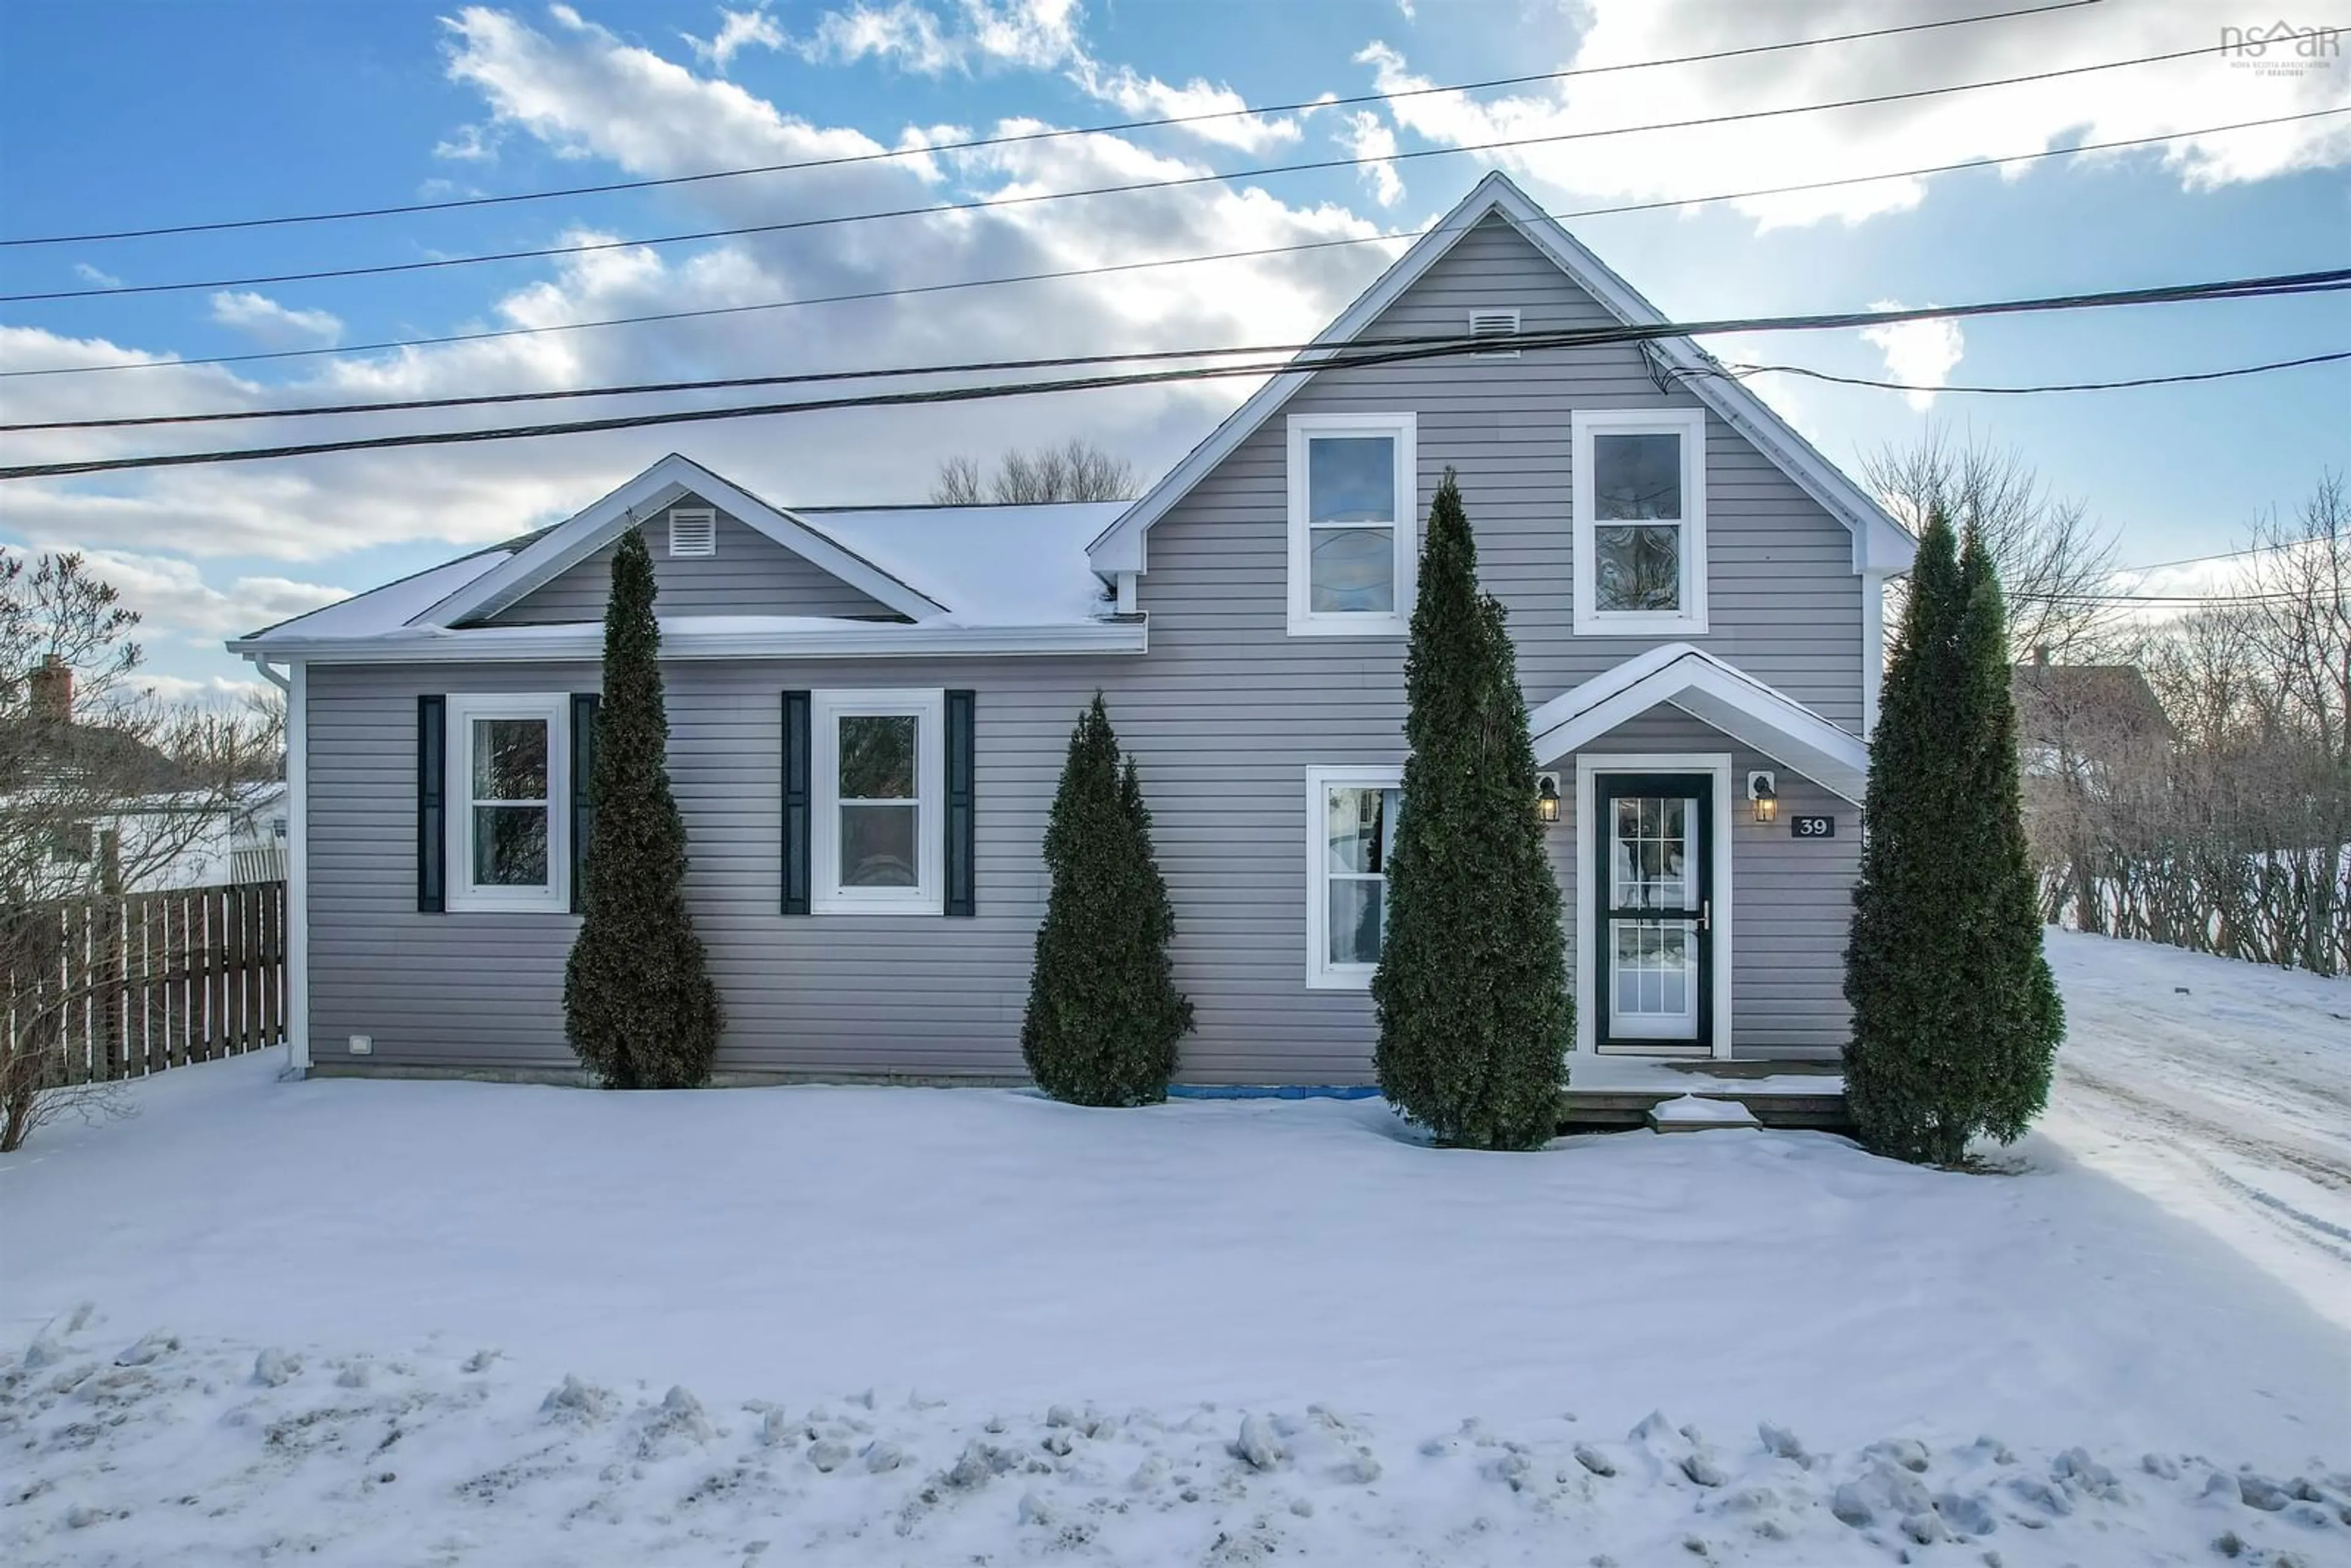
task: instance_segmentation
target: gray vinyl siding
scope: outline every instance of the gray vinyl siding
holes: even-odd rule
[[[664,616],[749,614],[905,619],[890,609],[722,510],[716,515],[716,553],[710,557],[672,558],[668,552],[668,517],[666,510],[641,526],[653,560],[660,610]],[[490,619],[491,624],[541,624],[602,621],[608,600],[612,545],[587,557]],[[677,504],[690,508],[707,504],[690,497]]]
[[[1416,413],[1421,509],[1447,464],[1458,467],[1487,584],[1508,606],[1527,699],[1538,705],[1656,641],[1571,635],[1570,413],[1574,407],[1692,406],[1689,393],[1657,390],[1635,348],[1606,348],[1333,372],[1317,378],[1156,524],[1138,591],[1151,646],[1144,656],[849,663],[674,663],[668,666],[673,776],[692,842],[688,894],[728,1009],[721,1071],[1019,1078],[1019,1028],[1045,884],[1038,849],[1071,723],[1098,686],[1142,772],[1176,915],[1176,976],[1196,1009],[1178,1074],[1187,1082],[1367,1083],[1374,1019],[1367,994],[1306,988],[1306,774],[1309,768],[1402,763],[1403,639],[1287,635],[1286,413]],[[416,915],[413,906],[413,699],[420,691],[593,689],[592,668],[313,667],[309,675],[313,1056],[342,1063],[345,1035],[371,1033],[376,1066],[566,1069],[559,1006],[563,961],[578,923],[566,915]],[[968,919],[778,915],[780,691],[862,685],[977,689],[978,915]],[[1708,452],[1711,631],[1698,644],[1851,728],[1860,722],[1861,601],[1848,532],[1726,426],[1709,417]],[[1837,988],[1854,812],[1843,806],[1834,850],[1737,835],[1738,1053],[1825,1050],[1845,1028]],[[1371,336],[1460,329],[1473,309],[1519,308],[1528,329],[1604,321],[1601,311],[1511,231],[1495,225],[1468,237],[1369,329]],[[733,589],[744,556],[721,537],[718,565]],[[1805,810],[1806,790],[1780,768],[1785,810]]]
[[[1828,1057],[1839,1053],[1850,1031],[1850,1011],[1842,993],[1842,964],[1860,850],[1859,809],[1771,758],[1754,752],[1687,713],[1663,704],[1626,722],[1584,749],[1587,758],[1614,754],[1722,756],[1732,758],[1731,928],[1732,1054],[1736,1057]],[[1577,907],[1593,891],[1577,853],[1575,763],[1573,757],[1562,760],[1563,810],[1550,842],[1573,943]],[[1756,824],[1743,797],[1745,775],[1756,768],[1772,771],[1780,795],[1780,818],[1773,825]],[[1830,815],[1836,819],[1834,838],[1800,841],[1792,837],[1789,821],[1796,815]],[[1596,989],[1578,997],[1579,1009],[1588,1014],[1602,1004]],[[1599,943],[1595,942],[1593,979],[1601,978]]]

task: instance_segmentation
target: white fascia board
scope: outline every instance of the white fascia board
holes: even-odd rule
[[[944,614],[947,609],[845,548],[804,519],[767,502],[674,452],[556,527],[541,538],[425,612],[412,625],[443,626],[496,613],[619,537],[634,521],[646,520],[689,492],[717,506],[782,547],[892,609],[920,622]]]
[[[1661,702],[1677,706],[1719,731],[1785,765],[1856,804],[1865,792],[1869,752],[1864,741],[1762,682],[1690,645],[1675,643],[1636,656],[1538,708],[1530,717],[1537,765],[1547,768],[1589,746]]]
[[[1751,443],[1853,534],[1853,570],[1896,574],[1908,570],[1916,541],[1873,499],[1750,390],[1716,373],[1712,359],[1687,337],[1651,340],[1662,358],[1694,395]],[[1666,320],[1655,307],[1559,225],[1500,171],[1490,172],[1313,342],[1315,350],[1353,340],[1468,232],[1497,212],[1585,291],[1628,325],[1655,326]],[[1271,380],[1088,547],[1094,568],[1103,573],[1148,570],[1145,535],[1152,525],[1281,407],[1315,371],[1286,371]]]
[[[664,623],[661,654],[665,659],[905,657],[925,655],[1139,654],[1147,652],[1147,621],[1140,618],[1081,624],[962,627],[932,623],[711,628]],[[329,663],[487,663],[597,661],[603,655],[603,629],[597,623],[462,629],[423,628],[379,637],[300,643],[275,640],[265,645],[230,644],[231,652]]]

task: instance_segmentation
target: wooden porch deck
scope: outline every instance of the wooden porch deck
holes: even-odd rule
[[[1833,1061],[1686,1060],[1605,1057],[1578,1060],[1561,1101],[1560,1122],[1562,1132],[1600,1131],[1646,1125],[1653,1107],[1683,1095],[1740,1103],[1762,1127],[1852,1131],[1839,1065]]]

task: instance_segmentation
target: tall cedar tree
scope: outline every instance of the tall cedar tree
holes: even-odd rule
[[[721,1005],[683,894],[687,862],[685,832],[666,771],[667,725],[654,607],[656,591],[652,556],[639,529],[624,532],[613,558],[605,629],[603,694],[592,763],[593,828],[586,856],[582,924],[567,965],[564,1000],[567,1038],[581,1061],[609,1088],[678,1088],[706,1084],[722,1024]]]
[[[1401,812],[1388,864],[1384,939],[1373,986],[1380,1029],[1375,1062],[1382,1090],[1395,1107],[1447,1144],[1502,1150],[1537,1147],[1554,1133],[1573,1022],[1559,894],[1536,813],[1537,771],[1503,606],[1478,588],[1474,539],[1450,469],[1432,503],[1406,664],[1408,707]]]
[[[1936,514],[1922,538],[1907,602],[1884,682],[1865,804],[1866,831],[1844,984],[1855,1018],[1844,1061],[1849,1105],[1865,1142],[1878,1152],[1910,1161],[1955,1165],[1979,1133],[2012,1142],[2044,1104],[2064,1016],[2041,949],[2040,926],[2022,820],[2004,612],[1995,570],[1972,532],[1962,559],[1949,520]]]
[[[1099,692],[1074,729],[1042,848],[1050,874],[1049,906],[1036,942],[1036,958],[1021,1037],[1024,1058],[1037,1084],[1056,1100],[1098,1106],[1129,1106],[1162,1102],[1176,1065],[1178,1040],[1192,1029],[1193,1007],[1175,985],[1168,945],[1174,935],[1173,907],[1152,850],[1150,818],[1133,758],[1123,756]]]

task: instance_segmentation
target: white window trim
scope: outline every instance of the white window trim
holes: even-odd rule
[[[1409,413],[1352,414],[1295,414],[1288,420],[1288,629],[1290,635],[1400,636],[1407,634],[1416,590],[1418,520],[1416,414]],[[1313,438],[1336,436],[1394,437],[1395,456],[1395,607],[1392,612],[1316,612],[1311,611],[1309,509],[1309,444]]]
[[[945,689],[925,688],[829,689],[810,694],[811,735],[810,909],[816,914],[942,915],[944,910],[946,785]],[[845,716],[908,715],[918,718],[917,792],[918,886],[911,888],[846,889],[840,886],[839,783],[839,720]]]
[[[443,783],[449,874],[444,881],[445,907],[452,912],[569,914],[570,849],[569,694],[454,693],[446,696],[444,725],[449,742],[444,747],[447,775]],[[473,726],[483,718],[536,718],[548,724],[549,881],[540,887],[481,886],[474,883]]]
[[[1574,959],[1575,1014],[1574,1061],[1596,1061],[1594,1013],[1599,1002],[1594,993],[1598,928],[1593,877],[1596,874],[1596,779],[1603,773],[1703,773],[1712,775],[1712,866],[1708,891],[1713,965],[1712,1059],[1729,1059],[1732,1053],[1732,994],[1736,966],[1733,942],[1734,863],[1733,758],[1728,753],[1582,753],[1576,754]],[[1642,1056],[1638,1050],[1616,1046],[1605,1054]]]
[[[1578,635],[1697,635],[1708,632],[1706,494],[1706,413],[1702,409],[1578,410],[1572,413],[1573,632]],[[1673,434],[1682,437],[1684,519],[1682,609],[1677,612],[1599,612],[1596,603],[1595,497],[1593,437],[1601,434]]]
[[[1363,788],[1401,790],[1403,780],[1402,766],[1311,768],[1306,776],[1305,807],[1306,823],[1306,985],[1309,989],[1368,990],[1377,965],[1353,964],[1338,965],[1328,962],[1327,832],[1325,813],[1327,794],[1332,788]]]

